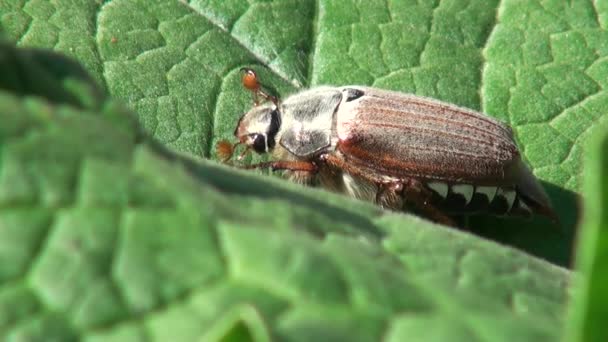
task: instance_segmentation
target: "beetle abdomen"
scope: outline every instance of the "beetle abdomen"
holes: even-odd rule
[[[514,187],[481,186],[477,186],[470,184],[450,184],[442,182],[430,182],[425,185],[433,192],[433,198],[432,202],[446,213],[457,214],[479,213],[483,212],[496,215],[506,215],[511,214],[521,216],[531,216],[532,210]]]
[[[558,220],[548,204],[535,202],[514,186],[482,186],[458,183],[452,184],[436,181],[424,184],[432,192],[431,204],[447,214],[453,215],[486,214],[502,216],[512,216],[529,217],[533,214],[537,213],[556,221]],[[385,206],[387,203],[378,202],[380,188],[376,185],[345,173],[342,176],[342,192],[354,198],[372,202]],[[400,199],[397,201],[391,200],[387,208],[395,210],[411,209],[407,196],[403,193],[399,193]]]
[[[527,217],[533,214],[539,214],[547,217],[557,222],[558,218],[552,210],[547,197],[540,185],[523,162],[519,161],[512,170],[515,181],[511,183],[497,182],[493,184],[478,184],[419,179],[414,182],[422,185],[430,196],[422,196],[427,198],[429,204],[447,214],[454,215],[463,215],[483,213],[494,215],[520,216]],[[359,199],[372,202],[393,210],[408,210],[415,209],[417,198],[408,198],[406,186],[411,186],[411,182],[407,179],[392,178],[376,183],[349,174],[341,170],[321,171],[321,183],[326,187]],[[356,167],[373,176],[375,170],[367,169],[362,164]],[[387,186],[397,190],[385,192]]]

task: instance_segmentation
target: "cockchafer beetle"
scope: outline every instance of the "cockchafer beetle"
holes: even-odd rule
[[[281,102],[262,87],[253,69],[243,68],[243,85],[253,92],[255,106],[241,117],[234,133],[239,141],[233,145],[225,141],[218,143],[218,154],[225,162],[231,158],[237,145],[246,145],[239,159],[251,150],[260,154],[271,153],[273,161],[247,166],[245,168],[270,168],[274,170],[285,170],[291,180],[300,183],[317,185],[361,199],[373,202],[390,209],[412,211],[438,222],[453,225],[450,215],[463,215],[481,212],[497,215],[529,216],[533,214],[543,215],[557,222],[557,218],[541,185],[521,159],[510,128],[497,120],[483,114],[451,104],[424,97],[363,86],[317,87],[291,95]],[[267,100],[260,105],[259,98]]]

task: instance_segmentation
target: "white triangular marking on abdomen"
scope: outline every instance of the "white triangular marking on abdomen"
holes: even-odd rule
[[[507,201],[508,207],[507,212],[509,212],[512,208],[513,204],[515,200],[516,194],[515,190],[499,188],[496,195],[501,197],[503,198]]]
[[[473,196],[474,190],[473,186],[469,184],[457,184],[451,186],[452,192],[458,194],[463,195],[466,201],[465,205],[469,204]]]
[[[435,192],[444,199],[447,197],[448,193],[448,186],[446,183],[440,182],[430,182],[426,184],[429,188]]]
[[[475,189],[475,193],[481,194],[485,195],[488,200],[489,203],[491,203],[495,196],[497,192],[497,188],[496,187],[486,186],[477,186]]]
[[[521,197],[519,199],[518,205],[519,203],[519,208],[523,210],[527,211],[531,213],[532,211],[528,205],[523,201]]]

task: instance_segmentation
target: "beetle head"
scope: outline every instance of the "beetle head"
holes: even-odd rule
[[[254,107],[240,118],[236,129],[234,133],[241,143],[252,149],[256,152],[261,154],[269,152],[275,147],[276,141],[275,139],[281,124],[281,119],[279,110],[276,104],[272,103],[268,103]]]

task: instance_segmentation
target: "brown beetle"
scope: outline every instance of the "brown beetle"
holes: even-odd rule
[[[253,91],[256,105],[240,119],[235,132],[239,142],[233,146],[225,142],[218,143],[218,153],[226,160],[232,156],[234,148],[241,143],[247,147],[242,155],[252,149],[259,154],[271,153],[274,161],[248,166],[254,168],[270,167],[274,170],[285,170],[291,180],[299,183],[314,184],[392,209],[413,211],[439,222],[453,224],[449,216],[482,212],[498,215],[513,215],[528,216],[534,213],[546,216],[557,222],[557,218],[541,185],[521,159],[510,128],[497,120],[477,112],[433,99],[402,93],[361,86],[317,87],[291,95],[281,102],[263,90],[253,69],[244,69],[244,86]],[[269,101],[258,105],[260,96]]]

